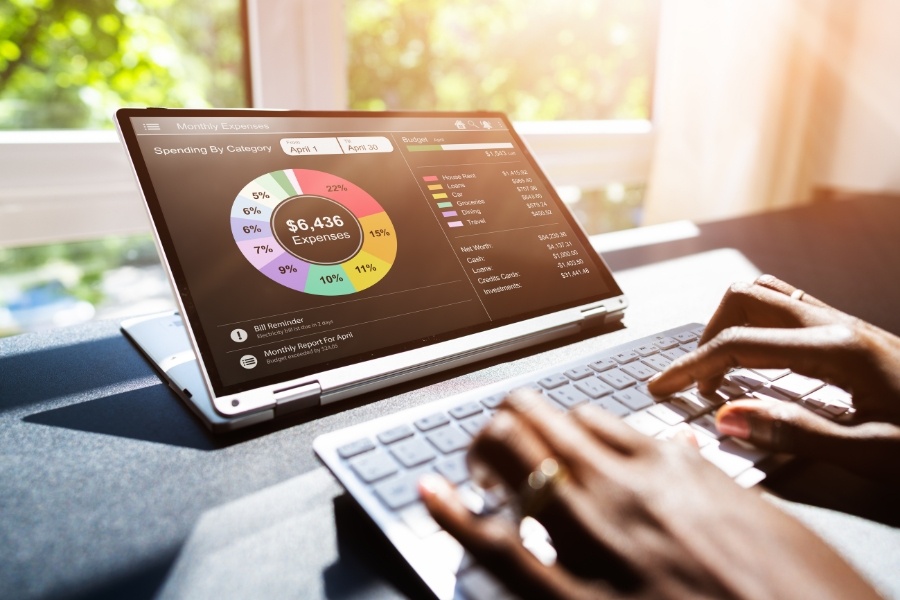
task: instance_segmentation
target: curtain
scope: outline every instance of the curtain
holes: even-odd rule
[[[645,225],[679,219],[710,220],[809,202],[817,151],[828,131],[827,90],[829,67],[842,51],[841,0],[663,0],[656,97],[653,116],[657,134],[644,214]]]

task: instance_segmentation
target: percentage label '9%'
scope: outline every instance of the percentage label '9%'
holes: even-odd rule
[[[289,266],[280,266],[279,265],[278,270],[282,276],[283,275],[290,273],[298,273],[297,268],[291,265],[287,265]]]

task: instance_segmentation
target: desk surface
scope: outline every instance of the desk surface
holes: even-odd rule
[[[810,207],[701,225],[696,237],[607,253],[606,258],[632,303],[622,327],[598,337],[572,339],[467,367],[231,435],[213,436],[188,412],[110,321],[0,341],[0,597],[328,597],[420,596],[424,589],[358,508],[314,457],[310,442],[321,433],[495,381],[527,369],[575,357],[675,325],[708,319],[729,281],[770,271],[838,307],[900,334],[900,272],[900,204],[883,198]],[[900,519],[896,494],[827,465],[797,461],[767,483],[779,502],[834,545],[888,596],[900,598]]]

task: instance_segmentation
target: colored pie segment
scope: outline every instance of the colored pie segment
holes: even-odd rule
[[[288,288],[315,295],[331,296],[352,294],[373,286],[388,274],[397,254],[396,232],[389,216],[374,198],[353,183],[325,172],[303,169],[287,169],[262,175],[245,185],[234,201],[230,215],[232,234],[239,250],[253,267],[272,280]]]

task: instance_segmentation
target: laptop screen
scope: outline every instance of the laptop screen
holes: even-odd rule
[[[497,113],[321,113],[276,111],[120,110],[120,124],[150,210],[154,226],[216,395],[225,395],[457,337],[622,294],[607,269],[504,116]]]

